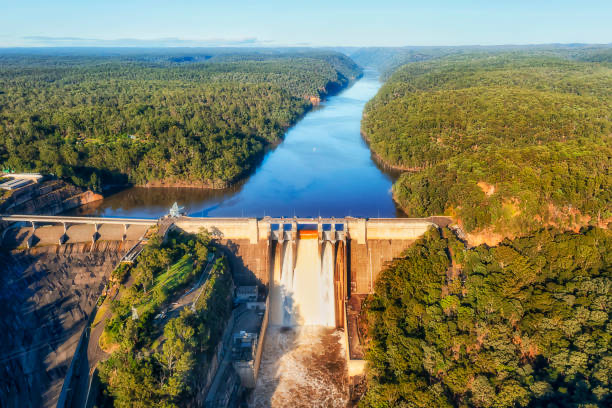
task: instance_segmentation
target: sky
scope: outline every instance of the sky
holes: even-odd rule
[[[302,0],[298,2],[289,0],[218,0],[0,0],[0,47],[29,46],[311,46],[392,46],[415,45],[477,45],[564,43],[612,43],[612,1],[522,0],[459,0],[451,1],[369,0]]]

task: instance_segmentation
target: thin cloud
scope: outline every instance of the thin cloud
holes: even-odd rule
[[[26,36],[22,38],[24,45],[35,46],[103,46],[107,47],[112,46],[119,47],[123,46],[128,47],[189,47],[218,46],[246,46],[265,45],[271,43],[268,41],[261,41],[254,37],[240,38],[236,39],[226,38],[198,39],[165,38],[147,39],[124,38],[118,39],[103,39],[76,37],[60,37],[38,36]]]

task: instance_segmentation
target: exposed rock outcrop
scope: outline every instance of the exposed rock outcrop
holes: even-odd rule
[[[10,253],[0,253],[0,382],[0,407],[21,407],[25,406],[48,407],[56,405],[66,375],[83,329],[108,276],[121,257],[133,242],[101,242],[94,245],[87,243],[43,247],[25,251],[14,251]]]
[[[53,215],[102,199],[101,195],[81,188],[65,182],[61,180],[50,180],[44,182],[30,185],[14,191],[10,197],[4,202],[0,204],[0,213],[9,214],[28,214]]]

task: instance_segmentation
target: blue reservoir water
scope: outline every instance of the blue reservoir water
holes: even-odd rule
[[[229,189],[223,190],[207,190],[187,188],[130,188],[112,195],[99,202],[84,206],[71,212],[80,215],[147,217],[158,217],[167,213],[170,206],[176,201],[192,216],[275,216],[322,217],[337,216],[395,217],[403,214],[396,207],[391,196],[391,188],[394,176],[385,172],[373,161],[370,150],[360,135],[360,123],[364,106],[376,93],[381,85],[375,72],[366,71],[364,77],[339,94],[330,98],[308,114],[286,133],[284,140],[279,146],[267,153],[261,164],[247,180]]]

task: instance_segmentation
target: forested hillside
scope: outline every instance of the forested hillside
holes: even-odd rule
[[[505,241],[495,247],[480,246],[469,250],[448,230],[432,230],[381,273],[375,287],[375,294],[365,302],[369,329],[368,364],[368,390],[360,404],[364,407],[608,407],[612,404],[611,389],[612,358],[610,352],[612,325],[610,317],[612,278],[612,233],[607,229],[590,228],[579,233],[542,230],[528,237]]]
[[[197,393],[205,383],[212,357],[231,313],[233,284],[231,272],[224,258],[217,253],[215,259],[210,255],[214,250],[207,235],[191,235],[172,231],[164,244],[159,236],[152,238],[134,265],[121,264],[112,274],[111,288],[99,309],[93,324],[104,324],[104,329],[99,345],[112,355],[99,364],[99,375],[102,385],[101,406],[138,407],[161,407],[192,406]],[[196,290],[188,302],[180,296],[188,286]],[[104,323],[102,318],[110,308],[111,317]],[[210,262],[213,268],[206,268]]]
[[[394,186],[394,197],[410,216],[426,216],[445,213],[454,217],[471,235],[474,242],[496,243],[504,236],[513,236],[546,224],[575,229],[587,224],[605,226],[612,216],[612,176],[609,171],[612,160],[612,67],[606,63],[583,62],[552,57],[510,53],[494,55],[456,56],[405,65],[396,71],[366,108],[361,128],[373,151],[387,164],[406,170]],[[594,58],[598,55],[592,52],[573,56]]]
[[[545,44],[543,45],[509,45],[487,46],[420,46],[386,47],[342,48],[338,49],[351,57],[355,62],[364,67],[375,68],[380,72],[383,80],[387,80],[398,67],[413,62],[425,61],[441,57],[468,55],[472,58],[476,56],[488,56],[512,52],[517,53],[554,57],[559,57],[573,60],[599,62],[612,62],[612,45],[560,44]]]
[[[99,190],[106,184],[154,184],[159,183],[213,187],[225,186],[246,174],[258,161],[267,147],[279,141],[285,131],[322,97],[343,87],[360,75],[359,69],[348,57],[332,52],[303,51],[291,53],[222,53],[218,55],[200,54],[124,54],[103,56],[8,53],[0,54],[0,166],[11,170],[50,172],[84,186]]]

